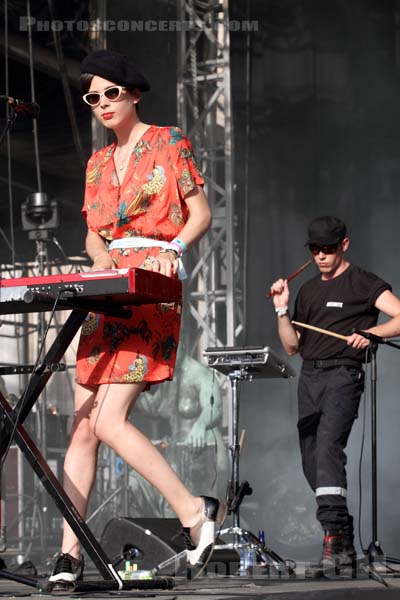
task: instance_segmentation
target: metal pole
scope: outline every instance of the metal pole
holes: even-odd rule
[[[385,558],[383,551],[378,540],[377,511],[378,513],[377,504],[377,431],[376,433],[377,423],[376,392],[377,374],[377,369],[376,354],[378,346],[375,342],[371,342],[371,347],[370,351],[371,355],[371,464],[372,508],[372,540],[368,547],[367,552],[368,559],[370,564],[376,561],[381,561]]]
[[[372,349],[371,378],[372,385],[371,390],[371,457],[372,479],[372,538],[373,542],[377,542],[378,538],[377,511],[377,433],[376,429],[377,425],[376,390],[377,375],[376,356],[376,347]]]
[[[237,494],[239,486],[239,460],[240,456],[239,433],[239,417],[238,394],[239,379],[238,378],[238,373],[236,371],[229,375],[229,378],[231,382],[232,398],[232,437],[230,449],[232,460],[232,487],[233,495]],[[233,527],[240,527],[240,522],[239,509],[233,513]]]

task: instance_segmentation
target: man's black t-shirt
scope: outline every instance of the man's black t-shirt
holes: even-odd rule
[[[301,288],[296,299],[295,308],[293,319],[300,322],[345,335],[351,335],[353,329],[368,329],[376,324],[379,312],[374,305],[380,294],[386,290],[391,290],[391,286],[372,273],[365,271],[351,264],[345,271],[338,276],[328,280],[322,280],[319,275],[305,283]],[[345,341],[303,328],[299,328],[300,336],[299,351],[303,359],[312,359],[351,358],[363,361],[365,356],[365,349],[358,350],[348,346]]]

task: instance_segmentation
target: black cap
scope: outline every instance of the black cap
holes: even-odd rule
[[[134,63],[133,63],[124,55],[118,52],[109,50],[98,50],[94,51],[84,58],[80,65],[81,72],[96,75],[112,82],[116,84],[131,88],[136,88],[143,92],[150,90],[150,85]]]
[[[321,245],[333,245],[343,240],[346,236],[346,225],[339,219],[332,216],[322,216],[324,217],[319,217],[310,222],[308,229],[308,238],[306,245],[314,244]]]

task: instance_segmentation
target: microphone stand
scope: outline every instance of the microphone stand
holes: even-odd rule
[[[377,364],[376,355],[379,344],[385,344],[400,350],[400,345],[385,338],[360,330],[353,331],[371,341],[368,349],[371,360],[371,374],[370,378],[371,382],[371,463],[372,507],[372,540],[365,551],[370,566],[377,562],[383,563],[385,561],[395,564],[400,564],[400,559],[391,557],[384,555],[378,536],[377,480],[377,377]]]

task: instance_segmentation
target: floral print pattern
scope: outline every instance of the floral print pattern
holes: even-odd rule
[[[126,237],[143,237],[170,241],[178,235],[188,218],[188,210],[184,198],[198,185],[203,185],[204,181],[195,163],[190,142],[178,127],[159,127],[151,125],[133,149],[125,177],[120,186],[113,159],[116,144],[112,144],[96,153],[89,159],[86,176],[85,200],[82,211],[89,228],[108,241]],[[83,384],[92,385],[111,383],[145,382],[149,384],[172,379],[179,337],[181,305],[174,303],[133,306],[132,316],[127,319],[118,319],[101,315],[89,314],[82,327],[77,359],[77,381]],[[114,249],[110,254],[118,268],[134,267],[151,268],[151,257],[158,253],[159,248]]]

